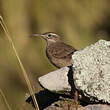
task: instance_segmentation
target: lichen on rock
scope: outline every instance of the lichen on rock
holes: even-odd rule
[[[90,100],[94,101],[94,98],[96,101],[100,101],[110,103],[110,42],[108,41],[102,40],[100,40],[94,44],[89,46],[82,50],[78,51],[75,52],[72,56],[72,60],[74,72],[74,82],[77,89],[83,91],[84,95],[84,96],[89,97],[93,97],[93,99],[91,98]]]

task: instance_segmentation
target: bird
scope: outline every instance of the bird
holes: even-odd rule
[[[46,55],[49,60],[55,67],[60,68],[67,66],[71,66],[72,64],[71,57],[72,59],[72,54],[76,51],[77,51],[75,48],[70,45],[67,44],[62,41],[60,36],[57,34],[53,32],[46,32],[42,34],[34,34],[31,36],[40,37],[41,37],[46,40],[47,44],[46,49]]]
[[[46,55],[49,60],[55,67],[60,68],[67,66],[72,66],[72,55],[75,54],[73,53],[77,51],[75,48],[70,45],[67,44],[62,41],[60,36],[57,34],[53,32],[46,32],[42,34],[34,34],[31,36],[40,37],[41,37],[46,40],[47,44],[46,49]],[[76,110],[78,110],[78,92],[76,89],[74,95]]]

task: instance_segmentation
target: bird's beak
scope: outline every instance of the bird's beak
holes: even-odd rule
[[[33,37],[44,37],[44,35],[42,34],[32,34]]]

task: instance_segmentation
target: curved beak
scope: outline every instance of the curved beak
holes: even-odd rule
[[[32,34],[32,36],[37,37],[44,37],[44,35],[42,34]]]

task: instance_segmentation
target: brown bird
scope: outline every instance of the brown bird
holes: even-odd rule
[[[52,32],[45,32],[47,33],[39,34],[33,34],[33,36],[39,36],[46,40],[47,44],[46,49],[46,54],[49,60],[52,64],[58,68],[65,67],[63,66],[68,66],[72,65],[71,59],[72,55],[76,50],[76,49],[69,45],[63,42],[60,38],[60,36]]]
[[[47,44],[46,49],[46,54],[49,60],[52,64],[58,68],[61,68],[65,66],[71,66],[72,64],[71,59],[72,55],[76,50],[76,49],[69,45],[63,42],[60,38],[60,36],[52,32],[45,32],[47,33],[39,34],[33,34],[33,36],[39,36],[46,40]],[[76,110],[78,110],[78,92],[79,91],[75,90],[75,94],[74,96],[76,108]]]

